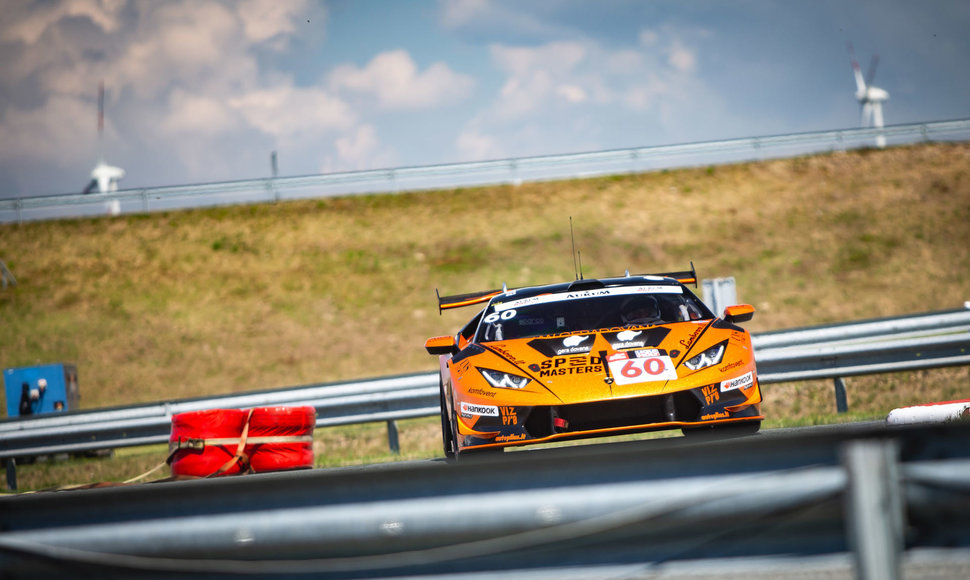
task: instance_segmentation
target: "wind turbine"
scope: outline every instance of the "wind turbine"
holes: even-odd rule
[[[125,176],[125,172],[122,168],[108,165],[104,162],[103,143],[104,117],[104,85],[103,81],[99,83],[98,112],[98,152],[99,160],[91,173],[91,180],[82,193],[90,193],[96,189],[100,193],[117,191],[119,181]]]
[[[861,127],[867,127],[871,126],[878,129],[883,128],[884,122],[882,108],[882,103],[889,99],[889,93],[883,89],[871,85],[879,59],[878,55],[873,55],[866,77],[864,79],[859,65],[855,57],[851,42],[848,46],[857,87],[855,95],[861,106]],[[880,133],[876,138],[876,147],[883,148],[886,144],[885,136]]]

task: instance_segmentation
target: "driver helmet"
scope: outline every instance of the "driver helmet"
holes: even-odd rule
[[[624,324],[629,325],[644,324],[656,321],[660,319],[659,306],[656,298],[652,296],[636,296],[627,300],[624,304],[621,310],[621,317]]]

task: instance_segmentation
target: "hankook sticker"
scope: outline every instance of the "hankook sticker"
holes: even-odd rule
[[[748,388],[754,384],[753,372],[749,372],[739,377],[721,382],[720,387],[721,392],[742,388]]]
[[[483,405],[470,403],[462,401],[460,408],[460,412],[463,417],[481,416],[499,417],[499,412],[498,407],[489,405]]]

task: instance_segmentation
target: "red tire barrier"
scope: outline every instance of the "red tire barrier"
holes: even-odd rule
[[[306,436],[304,440],[260,443],[246,447],[252,471],[259,472],[313,467],[314,460],[312,438],[316,415],[314,407],[277,407],[255,408],[250,421],[249,440],[257,440],[261,438],[280,438]]]
[[[312,433],[315,427],[315,408],[307,407],[267,407],[248,410],[220,409],[183,413],[173,416],[169,460],[173,476],[207,477],[239,474],[251,471],[257,472],[309,468],[313,465]]]

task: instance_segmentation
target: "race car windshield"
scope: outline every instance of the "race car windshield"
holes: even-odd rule
[[[526,338],[560,333],[623,327],[644,326],[713,318],[713,314],[697,297],[681,286],[665,285],[648,286],[624,286],[572,292],[551,293],[519,298],[514,295],[497,297],[484,313],[476,337],[478,342],[484,342]]]

